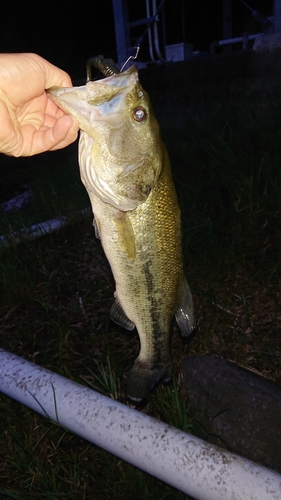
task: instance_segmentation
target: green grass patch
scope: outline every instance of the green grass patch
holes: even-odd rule
[[[174,362],[174,376],[171,385],[156,387],[143,411],[185,431],[197,434],[197,424],[180,390],[179,365],[184,355],[218,354],[260,373],[277,383],[281,383],[280,314],[280,216],[281,183],[280,100],[278,94],[267,96],[263,107],[254,93],[245,101],[212,104],[200,109],[187,108],[185,113],[173,109],[169,120],[169,109],[163,124],[163,135],[171,157],[174,177],[182,212],[184,256],[188,279],[194,298],[198,331],[190,343],[184,343],[174,328],[171,345]],[[79,178],[75,152],[43,155],[25,164],[2,166],[6,187],[0,191],[1,202],[23,190],[25,185],[34,190],[35,197],[21,212],[1,217],[1,234],[60,215],[67,215],[71,222],[57,233],[35,240],[0,248],[0,288],[1,292],[0,315],[1,347],[123,402],[126,376],[138,352],[138,335],[123,330],[110,322],[109,311],[113,301],[114,281],[99,242],[94,237],[91,215],[81,216],[81,209],[90,204]],[[111,498],[162,499],[182,499],[186,496],[53,424],[6,397],[0,394],[1,423],[0,498],[24,499],[107,499]]]

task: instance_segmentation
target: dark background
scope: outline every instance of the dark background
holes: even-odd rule
[[[73,78],[81,78],[85,76],[85,62],[88,58],[100,53],[117,60],[112,0],[108,0],[74,3],[65,0],[42,2],[31,0],[23,2],[15,2],[2,0],[0,22],[0,52],[22,52],[29,51],[38,53],[52,62],[69,72]],[[185,37],[186,42],[193,44],[194,50],[208,51],[211,41],[222,39],[222,0],[166,0],[165,11],[167,44],[181,43]],[[260,32],[260,28],[252,18],[251,14],[239,0],[233,0],[233,14],[232,19],[234,37],[246,32]],[[130,21],[145,17],[145,0],[128,0]],[[272,13],[273,0],[247,0],[253,8],[260,10],[265,16]],[[132,47],[135,39],[142,35],[144,27],[131,31]],[[140,60],[147,60],[147,42],[145,39],[140,54]]]

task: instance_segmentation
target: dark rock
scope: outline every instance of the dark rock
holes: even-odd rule
[[[183,375],[183,386],[194,416],[199,423],[199,436],[208,441],[276,471],[281,472],[281,386],[274,383],[253,372],[243,368],[218,356],[209,355],[201,357],[190,357],[183,360],[181,367],[181,371]]]

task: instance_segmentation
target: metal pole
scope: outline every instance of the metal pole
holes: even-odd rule
[[[232,0],[223,0],[223,39],[228,39],[232,38]],[[231,45],[228,45],[224,47],[224,51],[223,52],[228,54],[232,52],[232,48]]]
[[[215,41],[211,43],[209,49],[211,54],[215,54],[215,48],[225,46],[230,44],[241,43],[243,44],[245,40],[244,36],[240,37],[236,37],[231,39]],[[258,37],[263,36],[263,33],[257,33],[259,34],[248,35],[247,37],[248,41],[256,40]]]
[[[275,0],[274,3],[274,32],[277,33],[281,32],[281,0]]]
[[[128,7],[127,0],[113,0],[113,6],[115,29],[116,42],[117,48],[118,58],[118,62],[120,66],[129,58],[130,38],[129,22],[128,13]]]
[[[0,390],[5,394],[43,415],[48,417],[76,434],[167,483],[198,500],[281,500],[281,475],[181,431],[74,382],[8,352],[0,349]]]

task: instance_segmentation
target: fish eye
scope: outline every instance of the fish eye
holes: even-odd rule
[[[140,107],[136,107],[133,111],[133,117],[135,121],[140,122],[145,120],[147,115],[147,113],[145,109],[143,107],[139,106]]]

